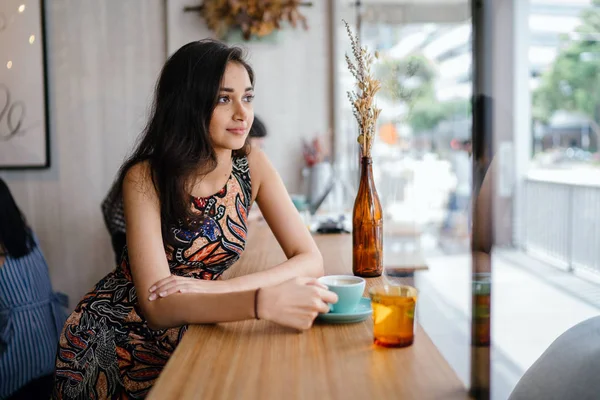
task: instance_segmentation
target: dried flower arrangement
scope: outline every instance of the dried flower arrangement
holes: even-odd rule
[[[300,22],[304,29],[308,29],[306,18],[299,11],[299,6],[311,6],[313,3],[297,0],[205,0],[201,6],[193,7],[186,7],[184,11],[199,11],[206,21],[209,28],[216,33],[218,38],[225,38],[231,29],[241,29],[244,40],[250,40],[252,36],[259,37],[264,37],[281,28],[282,22],[287,21],[295,28]]]
[[[374,58],[378,58],[377,52],[373,55],[369,53],[366,47],[361,47],[358,37],[352,33],[351,29],[347,22],[343,20],[349,37],[351,42],[352,51],[355,61],[354,63],[347,54],[345,56],[349,71],[357,81],[358,91],[348,91],[347,94],[352,105],[353,113],[359,125],[359,131],[358,142],[360,146],[362,157],[371,157],[371,150],[375,135],[376,122],[381,110],[374,105],[374,98],[377,92],[381,87],[380,81],[374,78],[371,72],[371,68]]]

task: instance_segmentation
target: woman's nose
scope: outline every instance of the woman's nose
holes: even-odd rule
[[[237,103],[235,107],[234,115],[234,119],[236,120],[240,120],[245,121],[248,119],[248,112],[242,103]]]

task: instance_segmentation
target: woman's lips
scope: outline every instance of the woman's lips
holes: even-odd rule
[[[234,134],[239,135],[244,135],[246,133],[246,129],[240,128],[234,128],[232,129],[228,129],[226,130]]]

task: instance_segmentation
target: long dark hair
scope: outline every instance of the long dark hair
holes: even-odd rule
[[[149,164],[152,181],[159,197],[163,239],[167,244],[170,240],[169,229],[173,224],[182,223],[185,227],[198,222],[197,216],[191,215],[189,202],[191,178],[200,169],[205,175],[217,167],[216,155],[209,136],[209,127],[212,115],[218,99],[222,79],[228,62],[235,62],[244,66],[248,73],[252,84],[254,84],[254,72],[244,59],[244,53],[241,48],[228,46],[218,41],[207,39],[186,44],[173,54],[164,65],[156,86],[151,116],[136,147],[119,172],[118,186],[121,190],[124,177],[129,169],[136,164],[147,160]],[[241,149],[233,151],[235,157],[246,155],[249,149],[247,142]]]
[[[4,180],[0,178],[0,251],[5,253],[13,258],[18,258],[29,254],[35,246],[35,243],[30,229],[27,224],[24,216],[18,207],[9,189]]]

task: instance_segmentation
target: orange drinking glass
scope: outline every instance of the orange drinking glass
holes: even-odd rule
[[[386,347],[404,347],[409,346],[414,342],[415,319],[415,310],[417,298],[417,291],[414,287],[403,285],[388,285],[380,287],[370,288],[369,293],[372,303],[374,327],[374,340],[375,344]]]

